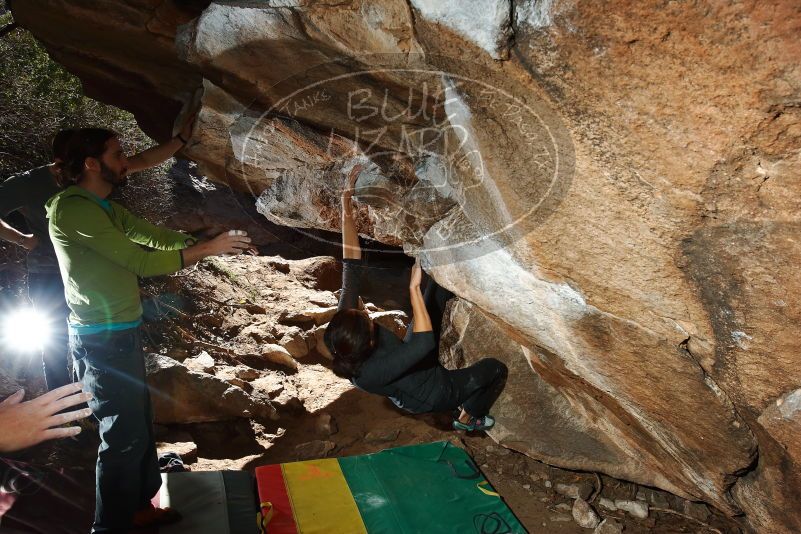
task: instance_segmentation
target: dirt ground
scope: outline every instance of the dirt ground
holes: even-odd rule
[[[156,313],[162,316],[145,325],[147,351],[173,357],[197,373],[207,373],[240,388],[259,401],[272,403],[278,414],[277,420],[242,418],[156,425],[160,451],[176,450],[185,454],[191,470],[252,469],[260,465],[306,459],[369,453],[396,446],[446,440],[466,449],[528,530],[539,533],[578,533],[592,531],[579,526],[571,516],[572,499],[556,492],[558,484],[590,484],[594,489],[589,499],[600,516],[619,519],[627,533],[741,532],[734,523],[701,505],[695,505],[671,495],[592,473],[578,473],[552,467],[499,446],[483,433],[468,434],[451,431],[449,414],[406,415],[387,400],[353,388],[347,381],[335,377],[319,346],[320,332],[335,305],[340,274],[338,264],[332,259],[285,260],[277,256],[264,256],[214,259],[175,275],[150,281],[143,290],[146,297],[157,297]],[[89,424],[77,440],[42,445],[27,452],[27,459],[57,465],[72,464],[90,480],[93,473],[97,438]],[[377,263],[373,282],[362,291],[370,311],[407,306],[404,293],[408,272],[403,264]],[[647,519],[637,519],[621,511],[608,511],[599,506],[600,498],[637,500],[638,496],[651,502],[652,511]],[[292,361],[263,352],[266,345],[283,347]],[[399,311],[384,318],[396,326],[405,318]]]

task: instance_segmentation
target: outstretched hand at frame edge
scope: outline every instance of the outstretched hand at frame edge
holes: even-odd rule
[[[23,401],[25,391],[21,389],[0,402],[0,427],[3,431],[0,435],[0,453],[20,450],[48,440],[76,436],[82,429],[78,426],[61,426],[91,416],[91,409],[84,409],[61,413],[61,411],[92,399],[92,395],[81,391],[81,383],[73,383],[53,390],[29,401]]]

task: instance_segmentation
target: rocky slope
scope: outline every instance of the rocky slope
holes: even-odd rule
[[[87,94],[133,111],[144,128],[155,137],[166,137],[180,110],[201,107],[193,141],[185,152],[209,177],[251,194],[256,208],[272,222],[302,228],[338,230],[338,194],[345,172],[357,161],[370,162],[358,183],[363,234],[420,255],[435,278],[463,299],[452,306],[449,358],[454,364],[491,354],[505,358],[515,371],[500,407],[502,423],[494,435],[501,443],[557,465],[604,472],[712,504],[759,532],[801,532],[801,468],[801,381],[798,285],[801,139],[801,7],[793,0],[715,4],[662,1],[482,0],[469,3],[431,0],[214,2],[29,0],[13,4],[15,18],[46,45],[54,58],[82,78]]]

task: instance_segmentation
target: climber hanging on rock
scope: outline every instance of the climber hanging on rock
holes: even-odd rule
[[[413,266],[409,288],[413,316],[403,342],[391,332],[372,321],[366,311],[358,308],[360,278],[368,271],[363,263],[352,203],[352,196],[361,167],[356,165],[350,173],[347,186],[342,194],[343,284],[337,312],[331,320],[324,334],[324,342],[333,356],[333,370],[338,376],[349,379],[353,384],[364,391],[388,397],[397,406],[412,413],[454,411],[454,429],[470,431],[490,429],[495,421],[488,413],[504,386],[508,370],[504,364],[492,358],[486,358],[465,369],[447,370],[438,362],[438,349],[442,318],[446,302],[453,295],[429,278],[425,290],[421,290],[422,270],[418,262]]]

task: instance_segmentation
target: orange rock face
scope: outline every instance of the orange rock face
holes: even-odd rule
[[[250,193],[259,211],[274,222],[301,228],[339,230],[338,194],[347,171],[358,162],[366,167],[357,185],[362,233],[420,255],[435,278],[462,298],[452,307],[447,360],[459,365],[489,354],[505,359],[514,373],[497,409],[500,417],[495,437],[502,443],[557,465],[605,472],[707,502],[741,519],[748,529],[769,533],[801,532],[801,460],[798,392],[801,387],[801,291],[796,270],[801,258],[801,10],[797,1],[709,3],[667,1],[479,0],[468,2],[422,0],[255,2],[105,2],[25,0],[14,4],[14,18],[46,44],[54,58],[81,77],[90,96],[130,109],[153,137],[167,137],[179,110],[200,107],[192,144],[184,151],[213,179]]]

